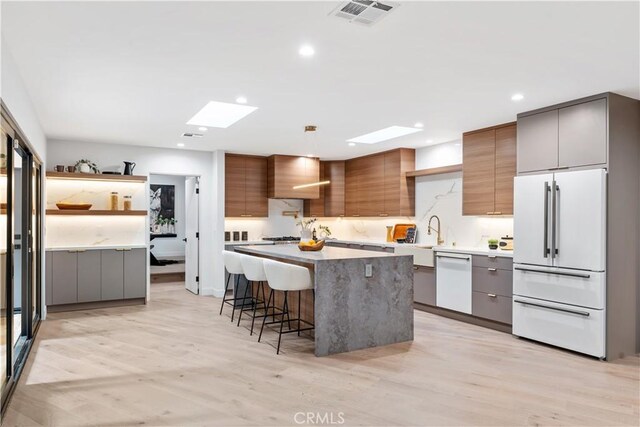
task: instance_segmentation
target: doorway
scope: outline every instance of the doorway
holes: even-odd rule
[[[181,286],[195,294],[199,294],[199,176],[171,175],[152,173],[149,180],[150,206],[149,211],[151,255],[150,260],[150,279],[152,288],[159,289],[161,284],[166,288],[170,285]]]
[[[41,198],[41,163],[19,131],[8,113],[3,106],[0,139],[0,327],[0,367],[1,380],[0,389],[3,411],[24,364],[41,319],[41,227],[42,223]]]

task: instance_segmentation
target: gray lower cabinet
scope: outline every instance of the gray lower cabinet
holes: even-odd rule
[[[101,250],[101,263],[102,267],[101,276],[101,296],[103,301],[110,300],[124,299],[124,261],[123,250],[117,250]]]
[[[52,305],[52,298],[53,290],[52,292],[53,272],[53,265],[52,261],[53,255],[51,251],[46,251],[45,254],[45,305]],[[3,263],[3,266],[7,264]]]
[[[146,295],[146,287],[147,283],[146,276],[146,269],[139,267],[146,265],[146,249],[139,248],[126,251],[124,251],[124,299],[137,298],[144,298]]]
[[[431,267],[418,266],[414,266],[414,301],[418,303],[436,306],[436,285],[435,268]]]
[[[77,302],[89,302],[101,300],[101,251],[93,250],[77,252],[78,265],[77,263],[77,279],[78,283]]]
[[[78,289],[77,273],[78,259],[78,255],[76,251],[57,251],[52,253],[52,263],[51,304],[56,305],[77,303]]]
[[[474,291],[472,295],[472,315],[483,318],[507,324],[512,324],[512,298],[500,295],[483,293]]]

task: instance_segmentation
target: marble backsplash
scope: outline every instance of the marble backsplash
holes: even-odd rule
[[[102,246],[121,246],[142,245],[146,244],[146,217],[142,216],[48,216],[46,223],[46,248],[71,247]]]

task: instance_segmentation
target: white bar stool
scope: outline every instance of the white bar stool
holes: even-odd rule
[[[310,272],[308,268],[281,262],[267,259],[263,260],[264,270],[271,290],[268,299],[258,341],[260,343],[265,324],[269,324],[280,323],[277,350],[278,355],[280,349],[282,334],[296,332],[300,337],[300,331],[314,330],[314,325],[304,320],[300,319],[301,297],[301,291],[306,290],[313,290],[313,284]],[[288,294],[289,291],[298,292],[298,315],[296,319],[289,319]],[[275,307],[274,291],[284,291],[284,300],[282,309]],[[275,315],[276,308],[280,313],[280,321],[266,322],[270,307]],[[283,332],[284,316],[287,315],[287,321],[289,330]],[[291,329],[291,322],[297,322],[297,329]],[[309,324],[309,327],[301,328],[301,323]],[[273,307],[270,305],[273,299]],[[315,292],[313,295],[315,301]]]
[[[253,333],[257,309],[262,305],[261,309],[266,309],[265,300],[266,302],[264,284],[267,280],[263,265],[263,259],[258,257],[242,254],[240,254],[240,258],[245,277],[246,277],[249,282],[245,289],[244,298],[245,302],[248,298],[251,302],[251,306],[249,308],[245,308],[245,304],[243,303],[238,319],[237,325],[239,327],[243,312],[253,309],[250,335],[254,334]],[[254,284],[258,284],[255,290],[255,298],[254,295]],[[260,299],[260,291],[262,291],[262,299]],[[250,296],[246,295],[250,289]]]
[[[230,273],[226,281],[224,293],[219,315],[221,315],[225,304],[232,305],[232,311],[231,320],[233,323],[237,302],[242,299],[244,304],[244,299],[237,296],[235,292],[238,288],[240,277],[244,273],[241,261],[242,254],[231,251],[223,250],[222,254],[226,270]],[[235,275],[235,284],[233,296],[227,297],[228,290],[231,279],[231,275]]]

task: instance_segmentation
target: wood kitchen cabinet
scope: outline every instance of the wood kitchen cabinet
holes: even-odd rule
[[[386,216],[415,216],[415,180],[406,177],[406,172],[415,170],[415,150],[402,148],[345,161],[345,204],[346,216],[365,216],[369,217]]]
[[[319,190],[320,197],[317,199],[304,199],[304,217],[341,217],[345,215],[345,161],[320,161],[320,181],[328,180],[331,184],[320,186]]]
[[[301,156],[273,155],[268,157],[268,198],[309,199],[316,199],[320,198],[320,190],[319,186],[313,186],[294,190],[294,186],[314,183],[320,181],[320,162],[318,158],[313,158]]]
[[[463,134],[463,215],[508,215],[513,214],[513,181],[516,174],[516,126],[514,122],[509,124],[470,132]]]
[[[266,157],[231,154],[227,153],[225,157],[225,217],[268,217],[267,181],[268,170]]]
[[[518,114],[517,127],[518,139],[517,146],[518,154],[517,169],[518,173],[607,164],[608,118],[607,99],[605,93],[603,95],[530,112]]]

